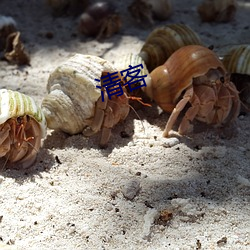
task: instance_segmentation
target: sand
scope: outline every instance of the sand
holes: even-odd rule
[[[250,114],[241,114],[234,125],[224,131],[195,122],[195,133],[187,137],[162,138],[162,132],[170,114],[158,112],[156,105],[150,108],[138,106],[138,111],[141,121],[132,110],[126,120],[113,128],[108,148],[102,150],[98,148],[99,134],[89,138],[78,135],[70,136],[63,133],[48,130],[48,134],[33,166],[27,170],[7,170],[0,175],[0,249],[73,249],[210,249],[250,249]],[[60,63],[76,53],[97,55],[113,62],[122,54],[130,52],[138,53],[146,37],[154,27],[171,23],[185,23],[198,33],[207,46],[214,45],[216,52],[227,45],[250,42],[249,26],[250,1],[239,1],[239,7],[235,19],[228,23],[202,23],[196,11],[199,1],[173,1],[174,12],[169,20],[155,23],[151,28],[140,28],[128,13],[127,7],[131,1],[124,1],[116,4],[123,20],[122,30],[111,38],[100,41],[77,34],[77,17],[52,17],[49,7],[43,1],[37,0],[24,1],[20,0],[12,1],[0,0],[0,14],[14,17],[16,21],[26,47],[31,57],[31,66],[19,67],[0,60],[0,71],[1,87],[20,91],[33,97],[40,104],[45,93],[48,76]],[[48,32],[54,33],[52,40],[45,37]],[[127,138],[121,137],[122,130],[131,136]]]

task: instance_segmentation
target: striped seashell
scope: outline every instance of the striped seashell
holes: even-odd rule
[[[229,72],[232,73],[246,74],[250,75],[250,45],[238,45],[240,46],[235,46],[228,50],[225,54],[223,58],[223,63]]]
[[[174,52],[178,49],[186,45],[198,45],[202,44],[202,43],[198,35],[189,27],[183,24],[171,24],[166,26],[158,28],[152,31],[146,40],[139,54],[145,62],[149,71],[150,72],[157,67],[163,64],[170,56]]]
[[[243,105],[241,106],[242,111],[248,111],[249,113],[250,107],[250,45],[245,44],[247,45],[240,45],[232,47],[227,51],[224,54],[223,60],[222,60],[225,67],[230,74],[231,72],[231,79],[234,83],[236,87],[239,92],[239,95]]]
[[[43,113],[31,97],[16,91],[9,90],[5,89],[1,89],[0,92],[0,140],[0,157],[5,157],[7,161],[11,162],[15,162],[25,168],[30,166],[34,162],[36,155],[38,151],[41,146],[41,139],[46,136],[46,121]]]

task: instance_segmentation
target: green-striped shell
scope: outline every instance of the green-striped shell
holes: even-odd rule
[[[41,131],[44,138],[46,135],[46,121],[44,115],[42,111],[31,97],[16,91],[9,90],[5,89],[0,89],[0,124],[1,124],[5,123],[8,119],[13,118],[21,117],[27,115],[35,119],[39,124],[41,128]]]
[[[202,43],[199,37],[191,28],[186,25],[182,24],[171,24],[163,27],[157,28],[151,32],[141,50],[139,55],[142,57],[146,64],[149,71],[150,72],[157,67],[161,65],[168,59],[170,55],[178,49],[186,45],[201,45]]]
[[[250,45],[241,45],[233,47],[226,52],[223,58],[223,63],[228,71],[231,73],[245,74],[250,75]]]

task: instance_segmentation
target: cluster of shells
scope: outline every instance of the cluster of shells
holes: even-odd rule
[[[50,74],[47,86],[47,94],[44,98],[40,108],[32,98],[18,92],[4,89],[0,90],[0,99],[1,103],[0,110],[0,157],[5,157],[6,163],[19,164],[23,167],[27,167],[33,164],[42,140],[46,135],[46,128],[63,131],[71,135],[81,133],[85,136],[90,136],[101,131],[100,148],[107,147],[112,128],[118,123],[126,118],[129,112],[129,99],[141,100],[141,97],[133,98],[125,85],[130,79],[124,78],[119,72],[128,68],[128,66],[144,65],[139,76],[147,76],[146,81],[147,85],[141,89],[164,110],[171,113],[165,129],[163,135],[168,136],[176,121],[179,114],[189,102],[191,106],[184,115],[178,130],[180,134],[190,133],[193,119],[210,124],[220,126],[234,122],[239,114],[241,101],[248,107],[250,106],[249,88],[241,79],[233,83],[230,74],[250,75],[250,45],[240,45],[229,49],[223,56],[222,60],[210,49],[205,47],[197,34],[189,27],[183,24],[171,24],[152,30],[138,54],[129,54],[113,63],[96,56],[77,54],[60,65]],[[102,86],[103,82],[99,80],[111,73],[117,73],[122,90],[122,95],[114,95],[110,98]],[[241,91],[242,100],[239,99],[239,91]]]

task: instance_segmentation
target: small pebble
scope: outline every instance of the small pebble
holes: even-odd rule
[[[168,148],[172,147],[180,143],[178,138],[174,138],[175,137],[171,138],[161,138],[162,146]]]
[[[122,190],[121,191],[124,197],[129,200],[133,200],[138,194],[141,188],[140,185],[140,181],[136,179],[133,179],[131,180],[123,186]]]

